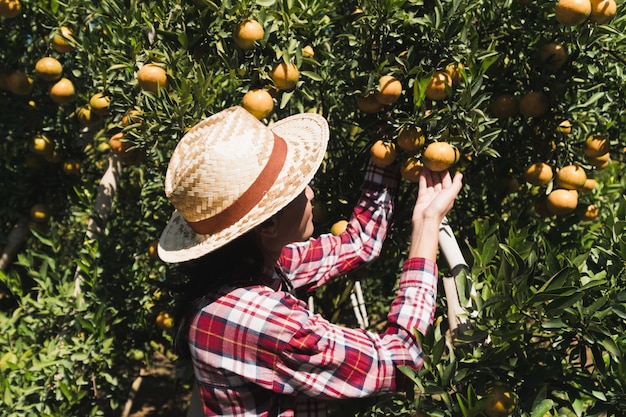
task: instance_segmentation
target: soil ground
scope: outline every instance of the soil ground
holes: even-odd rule
[[[156,354],[150,367],[141,377],[141,383],[134,397],[130,413],[128,417],[185,417],[191,393],[190,388],[188,383],[184,383],[177,377],[178,371],[172,362],[164,356],[160,354]]]

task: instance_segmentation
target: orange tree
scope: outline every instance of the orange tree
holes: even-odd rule
[[[462,305],[467,306],[468,331],[451,335],[447,320],[438,319],[428,334],[420,335],[426,362],[419,374],[405,370],[416,386],[403,395],[337,404],[336,414],[382,415],[412,413],[440,416],[624,415],[624,258],[623,223],[626,210],[623,194],[624,111],[623,76],[626,57],[622,4],[611,17],[612,1],[589,2],[590,11],[573,23],[580,1],[463,0],[295,1],[111,1],[107,2],[0,0],[0,120],[2,167],[0,330],[0,405],[7,415],[115,415],[121,411],[133,380],[158,350],[172,358],[170,322],[179,282],[155,256],[154,243],[172,211],[161,187],[169,156],[179,139],[191,125],[224,107],[241,104],[246,91],[265,90],[275,103],[252,111],[266,122],[297,112],[319,112],[327,118],[332,132],[328,153],[315,183],[317,232],[322,233],[350,213],[371,146],[381,139],[394,147],[397,164],[419,169],[424,144],[447,142],[456,149],[454,169],[465,172],[465,186],[450,219],[469,266],[467,274],[457,277]],[[355,282],[362,284],[371,330],[382,328],[406,246],[415,183],[405,179],[399,195],[396,223],[377,262],[313,295],[316,310],[338,323],[357,326],[349,298]],[[583,169],[587,182],[561,189],[576,182],[557,174],[571,164]],[[415,148],[395,147],[400,131],[423,132]],[[526,169],[538,161],[548,167],[539,183]],[[57,66],[36,67],[42,57],[55,58],[62,67],[60,81]],[[258,22],[244,35],[232,36],[246,19]],[[437,317],[447,316],[447,297],[439,296]],[[442,258],[441,275],[453,273]]]

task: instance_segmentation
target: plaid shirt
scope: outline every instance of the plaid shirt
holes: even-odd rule
[[[396,390],[402,377],[396,365],[409,365],[418,368],[423,364],[422,353],[413,333],[415,329],[424,333],[432,322],[435,308],[437,267],[435,263],[421,258],[412,258],[404,263],[397,296],[390,307],[387,330],[382,334],[338,326],[309,311],[305,303],[281,288],[281,280],[276,272],[265,283],[253,284],[243,287],[223,287],[214,301],[197,314],[190,328],[190,347],[205,414],[209,416],[326,416],[325,400],[361,397]],[[338,236],[328,234],[284,247],[279,263],[284,273],[298,290],[312,290],[332,278],[340,276],[378,256],[390,222],[392,202],[398,182],[397,175],[369,164],[361,195],[345,233]]]

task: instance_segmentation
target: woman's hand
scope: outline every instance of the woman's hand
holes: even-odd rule
[[[447,170],[442,172],[434,172],[424,167],[420,175],[418,194],[413,211],[412,220],[413,229],[411,237],[411,245],[408,257],[421,257],[435,261],[438,247],[438,238],[440,223],[453,206],[454,201],[462,186],[462,174],[458,173],[452,178]]]

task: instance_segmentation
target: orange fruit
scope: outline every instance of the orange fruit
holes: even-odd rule
[[[158,254],[158,240],[153,240],[150,244],[148,248],[148,252],[149,256],[152,260],[157,260],[159,259]]]
[[[76,48],[72,45],[76,42],[72,35],[73,33],[71,29],[65,26],[61,26],[56,34],[52,37],[51,44],[52,48],[56,51],[60,53],[72,52]]]
[[[572,130],[572,125],[570,121],[568,120],[563,120],[557,125],[556,130],[559,133],[566,135],[570,134]]]
[[[125,154],[131,146],[131,142],[125,140],[125,136],[124,132],[120,132],[115,134],[109,139],[109,143],[111,151],[117,155],[120,156]]]
[[[46,81],[56,81],[60,79],[62,74],[63,69],[61,63],[56,59],[52,57],[43,57],[37,61],[35,67],[35,71],[38,77]]]
[[[539,54],[540,62],[547,68],[551,71],[555,72],[559,70],[564,65],[568,58],[568,54],[566,49],[563,46],[553,42],[544,44],[540,49]]]
[[[142,66],[137,73],[137,79],[139,84],[142,89],[157,94],[160,89],[167,89],[168,81],[166,71],[161,67],[155,64],[150,63]]]
[[[257,21],[253,19],[246,19],[238,24],[233,34],[233,38],[235,43],[240,49],[247,50],[253,49],[256,41],[263,39],[264,35],[264,30],[261,24]]]
[[[449,75],[450,75],[452,81],[452,85],[456,85],[459,84],[462,79],[462,77],[461,70],[464,69],[464,65],[462,63],[454,62],[456,63],[451,63],[446,66],[444,71]]]
[[[455,147],[446,142],[432,142],[427,146],[422,155],[423,164],[432,171],[437,172],[443,171],[447,169],[458,160],[458,153]]]
[[[54,149],[54,145],[52,141],[48,137],[44,135],[38,135],[33,138],[31,150],[35,153],[41,155],[45,157],[51,155]]]
[[[384,141],[381,139],[375,142],[370,148],[370,155],[373,163],[381,167],[385,167],[390,165],[396,160],[397,156],[396,146],[395,143],[391,142]]]
[[[419,182],[419,177],[424,166],[418,157],[414,156],[409,156],[402,161],[400,165],[400,170],[401,176],[404,180],[415,183]]]
[[[588,156],[587,158],[589,162],[594,168],[599,169],[603,169],[607,167],[609,165],[610,161],[610,153],[606,153],[601,155],[593,156]]]
[[[357,105],[359,109],[363,112],[367,114],[372,114],[377,113],[382,110],[383,106],[375,97],[375,94],[370,93],[366,95],[361,95],[357,97]]]
[[[531,164],[525,168],[523,176],[526,181],[531,184],[536,186],[540,186],[544,185],[548,183],[552,180],[553,176],[553,171],[551,166],[543,162],[537,162]]]
[[[141,117],[142,112],[136,109],[132,109],[125,113],[121,120],[121,124],[124,126],[129,126],[133,124],[141,123],[144,121]]]
[[[309,58],[313,58],[315,54],[313,47],[311,45],[307,45],[302,49],[302,53],[303,57]]]
[[[101,93],[95,93],[90,99],[89,103],[92,112],[98,115],[105,115],[109,112],[110,97]]]
[[[52,100],[56,103],[61,104],[67,103],[71,101],[75,98],[75,88],[71,80],[66,78],[62,78],[51,86],[49,91],[49,95]]]
[[[21,10],[21,4],[19,0],[0,0],[0,16],[7,18],[15,18],[20,14]]]
[[[598,184],[597,180],[593,178],[587,178],[583,186],[579,191],[584,192],[589,192],[597,188]]]
[[[609,21],[615,14],[617,9],[617,5],[615,0],[591,0],[591,13],[589,19],[592,23],[603,24]]]
[[[270,115],[274,108],[274,102],[272,97],[269,92],[263,89],[254,89],[247,91],[242,100],[242,106],[259,120],[263,119]]]
[[[599,208],[592,204],[588,204],[590,205],[582,205],[577,207],[577,211],[579,215],[583,220],[588,221],[593,220],[597,218],[599,214]]]
[[[549,106],[549,101],[547,96],[543,92],[537,91],[531,91],[523,96],[519,104],[519,111],[523,116],[528,117],[540,117],[544,115],[548,110]]]
[[[299,79],[299,71],[296,65],[293,63],[278,62],[272,69],[269,74],[275,85],[279,90],[289,90],[293,89],[296,85]]]
[[[497,96],[492,102],[490,107],[493,115],[498,118],[506,118],[513,117],[517,115],[519,111],[519,104],[517,98],[512,94],[508,93],[504,93]]]
[[[425,141],[425,135],[421,128],[416,126],[406,126],[400,130],[397,139],[397,143],[400,148],[409,152],[413,152],[419,149],[424,145]]]
[[[17,95],[27,95],[31,93],[33,89],[34,85],[33,79],[28,75],[20,71],[14,71],[8,76],[7,81],[7,89]]]
[[[90,105],[85,105],[78,109],[76,114],[78,120],[81,125],[86,127],[93,126],[97,124],[102,121],[102,117],[98,115],[91,111]]]
[[[516,395],[506,386],[497,385],[488,392],[491,398],[489,402],[485,406],[484,413],[489,417],[507,417],[512,414],[515,409],[517,400]]]
[[[380,76],[378,88],[375,91],[374,96],[378,102],[384,105],[388,104],[392,104],[398,100],[402,92],[402,83],[393,76],[389,75],[385,75],[381,77]]]
[[[74,159],[69,159],[65,161],[64,162],[62,168],[65,174],[70,175],[74,175],[79,173],[81,165],[79,161]]]
[[[448,89],[452,87],[452,79],[450,75],[444,71],[436,71],[431,77],[428,84],[426,88],[426,97],[432,100],[437,101],[445,100],[448,96]]]
[[[583,145],[583,152],[586,156],[590,157],[594,157],[606,154],[610,151],[610,143],[608,139],[603,136],[596,134],[592,134],[587,137]]]
[[[44,204],[40,203],[35,203],[30,209],[30,219],[35,222],[40,223],[46,222],[49,218],[50,215],[48,207]]]
[[[173,319],[169,313],[163,311],[159,313],[158,314],[156,318],[156,323],[159,328],[163,330],[167,330],[172,328],[173,326]]]
[[[561,24],[567,26],[575,26],[582,23],[590,16],[592,9],[590,0],[559,0],[555,7],[555,19]]]
[[[559,216],[563,216],[572,213],[576,208],[578,204],[578,192],[575,190],[569,190],[560,188],[552,190],[547,198],[546,205],[547,208],[550,213]]]
[[[342,219],[336,222],[331,226],[330,231],[334,236],[336,236],[342,233],[346,230],[348,224],[348,220]]]
[[[556,179],[556,185],[561,188],[572,190],[578,190],[582,188],[587,180],[587,176],[584,169],[577,165],[569,165],[562,168],[557,172]]]

